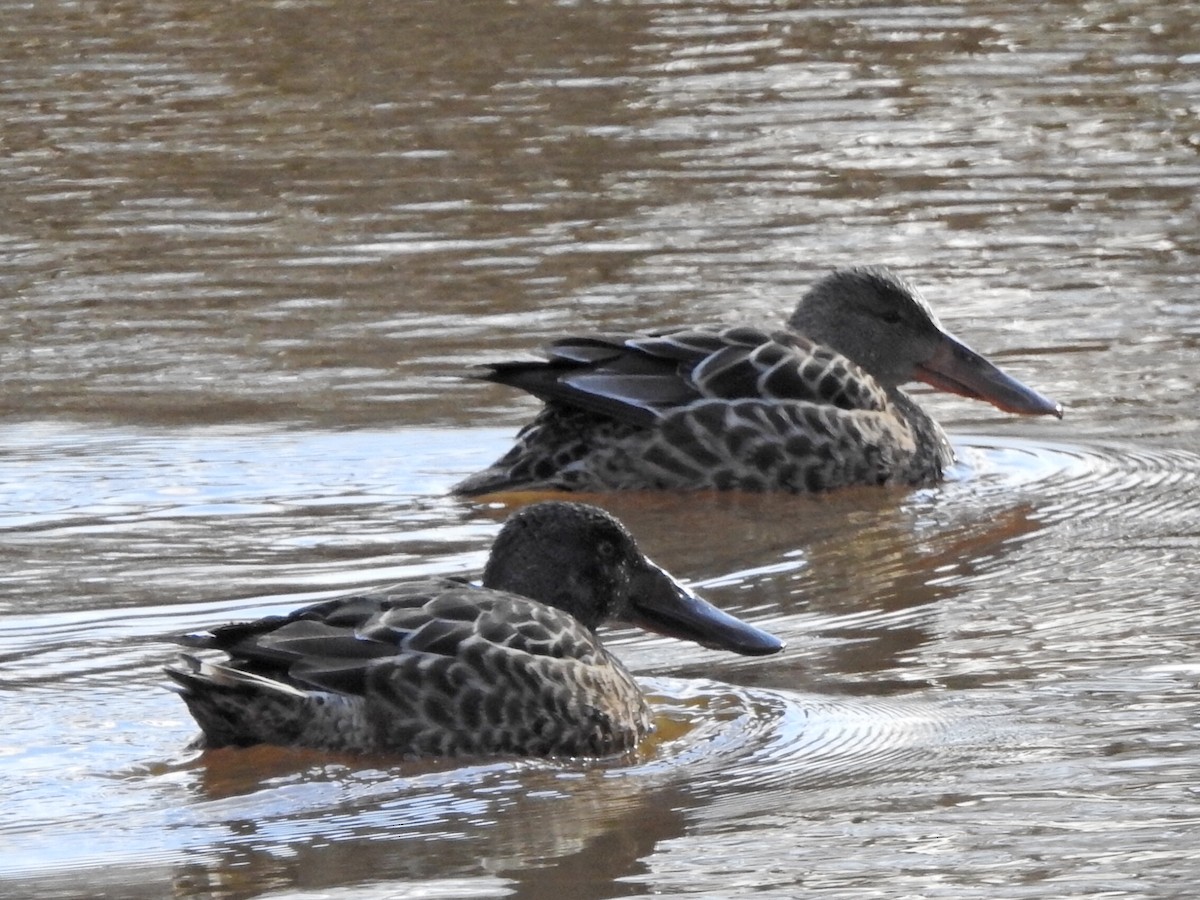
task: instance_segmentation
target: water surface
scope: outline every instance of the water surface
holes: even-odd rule
[[[357,1],[7,4],[0,12],[2,374],[0,443],[0,893],[7,897],[583,897],[1157,897],[1186,895],[1199,880],[1200,636],[1193,614],[1200,549],[1200,447],[1197,442],[1200,24],[1190,10],[1138,2],[882,7],[838,0],[812,8],[750,2],[462,3]],[[835,264],[887,262],[919,283],[949,329],[1067,408],[1065,420],[1016,420],[977,403],[920,393],[953,435],[960,462],[937,489],[848,491],[824,497],[627,495],[605,498],[656,558],[717,602],[788,639],[785,656],[747,660],[620,629],[607,636],[653,696],[659,729],[632,761],[405,764],[268,749],[199,755],[187,748],[195,728],[160,674],[173,634],[410,576],[477,571],[505,510],[449,498],[448,487],[499,454],[536,402],[460,376],[470,363],[526,353],[562,330],[782,318],[806,286]]]

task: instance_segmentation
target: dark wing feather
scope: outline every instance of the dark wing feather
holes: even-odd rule
[[[700,362],[691,372],[700,393],[707,399],[807,402],[850,410],[883,411],[889,400],[883,389],[854,363],[832,350],[802,337],[785,332],[767,335],[747,329],[730,329],[725,332],[726,345]]]
[[[523,390],[547,403],[559,403],[640,425],[649,425],[656,419],[659,406],[688,402],[687,382],[680,380],[675,363],[640,352],[632,343],[638,335],[609,335],[561,339],[547,347],[547,360],[497,363],[486,366],[485,379]]]
[[[489,595],[485,610],[478,623],[480,634],[496,645],[505,647],[512,651],[559,659],[568,658],[595,665],[607,658],[595,635],[570,614],[516,595],[494,592]]]
[[[520,596],[480,588],[452,579],[432,579],[388,588],[380,592],[333,599],[296,610],[292,614],[221,626],[207,633],[184,638],[188,644],[226,652],[230,656],[229,667],[300,687],[360,693],[372,668],[411,654],[430,654],[448,657],[461,656],[465,647],[490,644],[516,652],[560,658],[567,655],[592,662],[602,653],[593,634],[570,615]]]
[[[296,686],[348,691],[361,684],[365,670],[379,661],[397,655],[404,641],[436,619],[425,608],[432,598],[451,592],[477,594],[478,590],[449,579],[432,579],[372,593],[332,599],[298,609],[285,616],[269,616],[254,621],[221,626],[205,634],[188,636],[185,640],[189,645],[224,651],[230,656],[229,666]]]
[[[856,365],[832,350],[787,332],[769,333],[746,326],[723,329],[688,329],[641,335],[615,335],[566,338],[549,345],[546,361],[503,363],[489,365],[485,379],[523,389],[545,402],[563,404],[640,426],[649,426],[669,412],[705,399],[802,401],[848,409],[883,410],[889,401],[884,391]]]

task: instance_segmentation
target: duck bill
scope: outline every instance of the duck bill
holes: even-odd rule
[[[1051,400],[1007,374],[965,344],[948,335],[942,335],[938,348],[930,358],[915,368],[914,377],[940,390],[988,402],[1006,412],[1028,415],[1053,415],[1062,419],[1063,411],[1061,405]]]
[[[628,606],[624,618],[631,623],[650,631],[695,642],[705,647],[730,651],[745,655],[766,655],[780,652],[784,647],[784,641],[724,612],[691,592],[658,566],[647,560],[644,567],[634,575]]]

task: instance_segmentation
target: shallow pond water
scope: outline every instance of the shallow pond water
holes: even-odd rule
[[[6,897],[792,897],[1184,897],[1200,879],[1200,635],[1194,611],[1200,556],[1199,375],[1200,20],[1189,10],[1139,2],[883,7],[852,2],[390,3],[371,1],[15,4],[2,8],[0,335],[0,894]],[[847,491],[820,497],[637,494],[603,497],[656,559],[716,602],[788,639],[783,657],[746,660],[622,629],[606,636],[652,695],[659,729],[631,761],[413,763],[265,749],[199,754],[187,749],[196,729],[161,674],[174,634],[408,576],[477,571],[505,509],[449,497],[451,484],[497,457],[536,402],[463,377],[472,363],[527,353],[561,331],[782,318],[804,288],[832,265],[885,261],[919,283],[948,328],[1068,408],[1064,420],[1018,420],[976,403],[919,393],[952,435],[960,462],[936,489]]]

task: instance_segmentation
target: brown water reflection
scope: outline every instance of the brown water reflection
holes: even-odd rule
[[[505,891],[520,890],[523,869],[536,871],[552,863],[567,884],[580,877],[579,897],[611,896],[615,880],[639,869],[639,860],[650,853],[657,842],[680,837],[686,826],[676,791],[645,791],[645,786],[604,777],[602,771],[584,772],[566,781],[546,766],[492,766],[464,777],[434,768],[424,774],[408,766],[404,794],[388,790],[386,783],[396,781],[390,764],[372,772],[360,762],[331,766],[314,759],[303,767],[298,759],[282,760],[277,752],[259,750],[225,760],[219,753],[206,756],[203,768],[205,791],[219,801],[232,782],[246,780],[248,770],[259,770],[263,789],[279,791],[270,784],[283,776],[296,785],[373,786],[360,799],[349,795],[322,816],[323,832],[338,836],[332,842],[314,834],[303,840],[304,817],[279,810],[278,819],[296,819],[291,843],[296,853],[280,855],[270,833],[282,823],[257,819],[240,822],[241,841],[230,841],[221,865],[183,866],[173,877],[191,890],[222,889],[212,881],[214,869],[252,873],[245,889],[273,881],[283,885],[298,882],[316,889],[360,881],[363,872],[422,891],[417,885],[462,880],[461,892],[472,894],[481,861],[489,871],[513,877]],[[387,842],[371,839],[371,833],[385,827],[392,833]],[[363,832],[356,841],[349,832],[358,829]],[[245,784],[239,790],[254,790],[256,786]]]
[[[83,2],[0,6],[0,285],[0,776],[0,893],[7,897],[132,896],[710,896],[1153,897],[1186,895],[1200,878],[1194,774],[1199,760],[1194,572],[1200,562],[1197,415],[1200,21],[1189,8],[1136,1],[888,7],[838,0],[818,6],[742,2],[508,3],[356,0]],[[451,483],[495,458],[536,404],[510,391],[459,377],[470,363],[529,351],[560,330],[782,318],[803,289],[831,265],[887,262],[919,282],[950,329],[1069,407],[1063,423],[1016,421],[978,403],[921,395],[953,434],[962,460],[945,486],[919,492],[853,491],[826,497],[605,497],[659,561],[790,642],[784,658],[748,661],[619,630],[610,642],[653,691],[661,731],[632,765],[518,764],[430,767],[259,754],[198,759],[184,749],[194,728],[159,676],[170,634],[412,575],[475,570],[502,513],[445,496]]]

